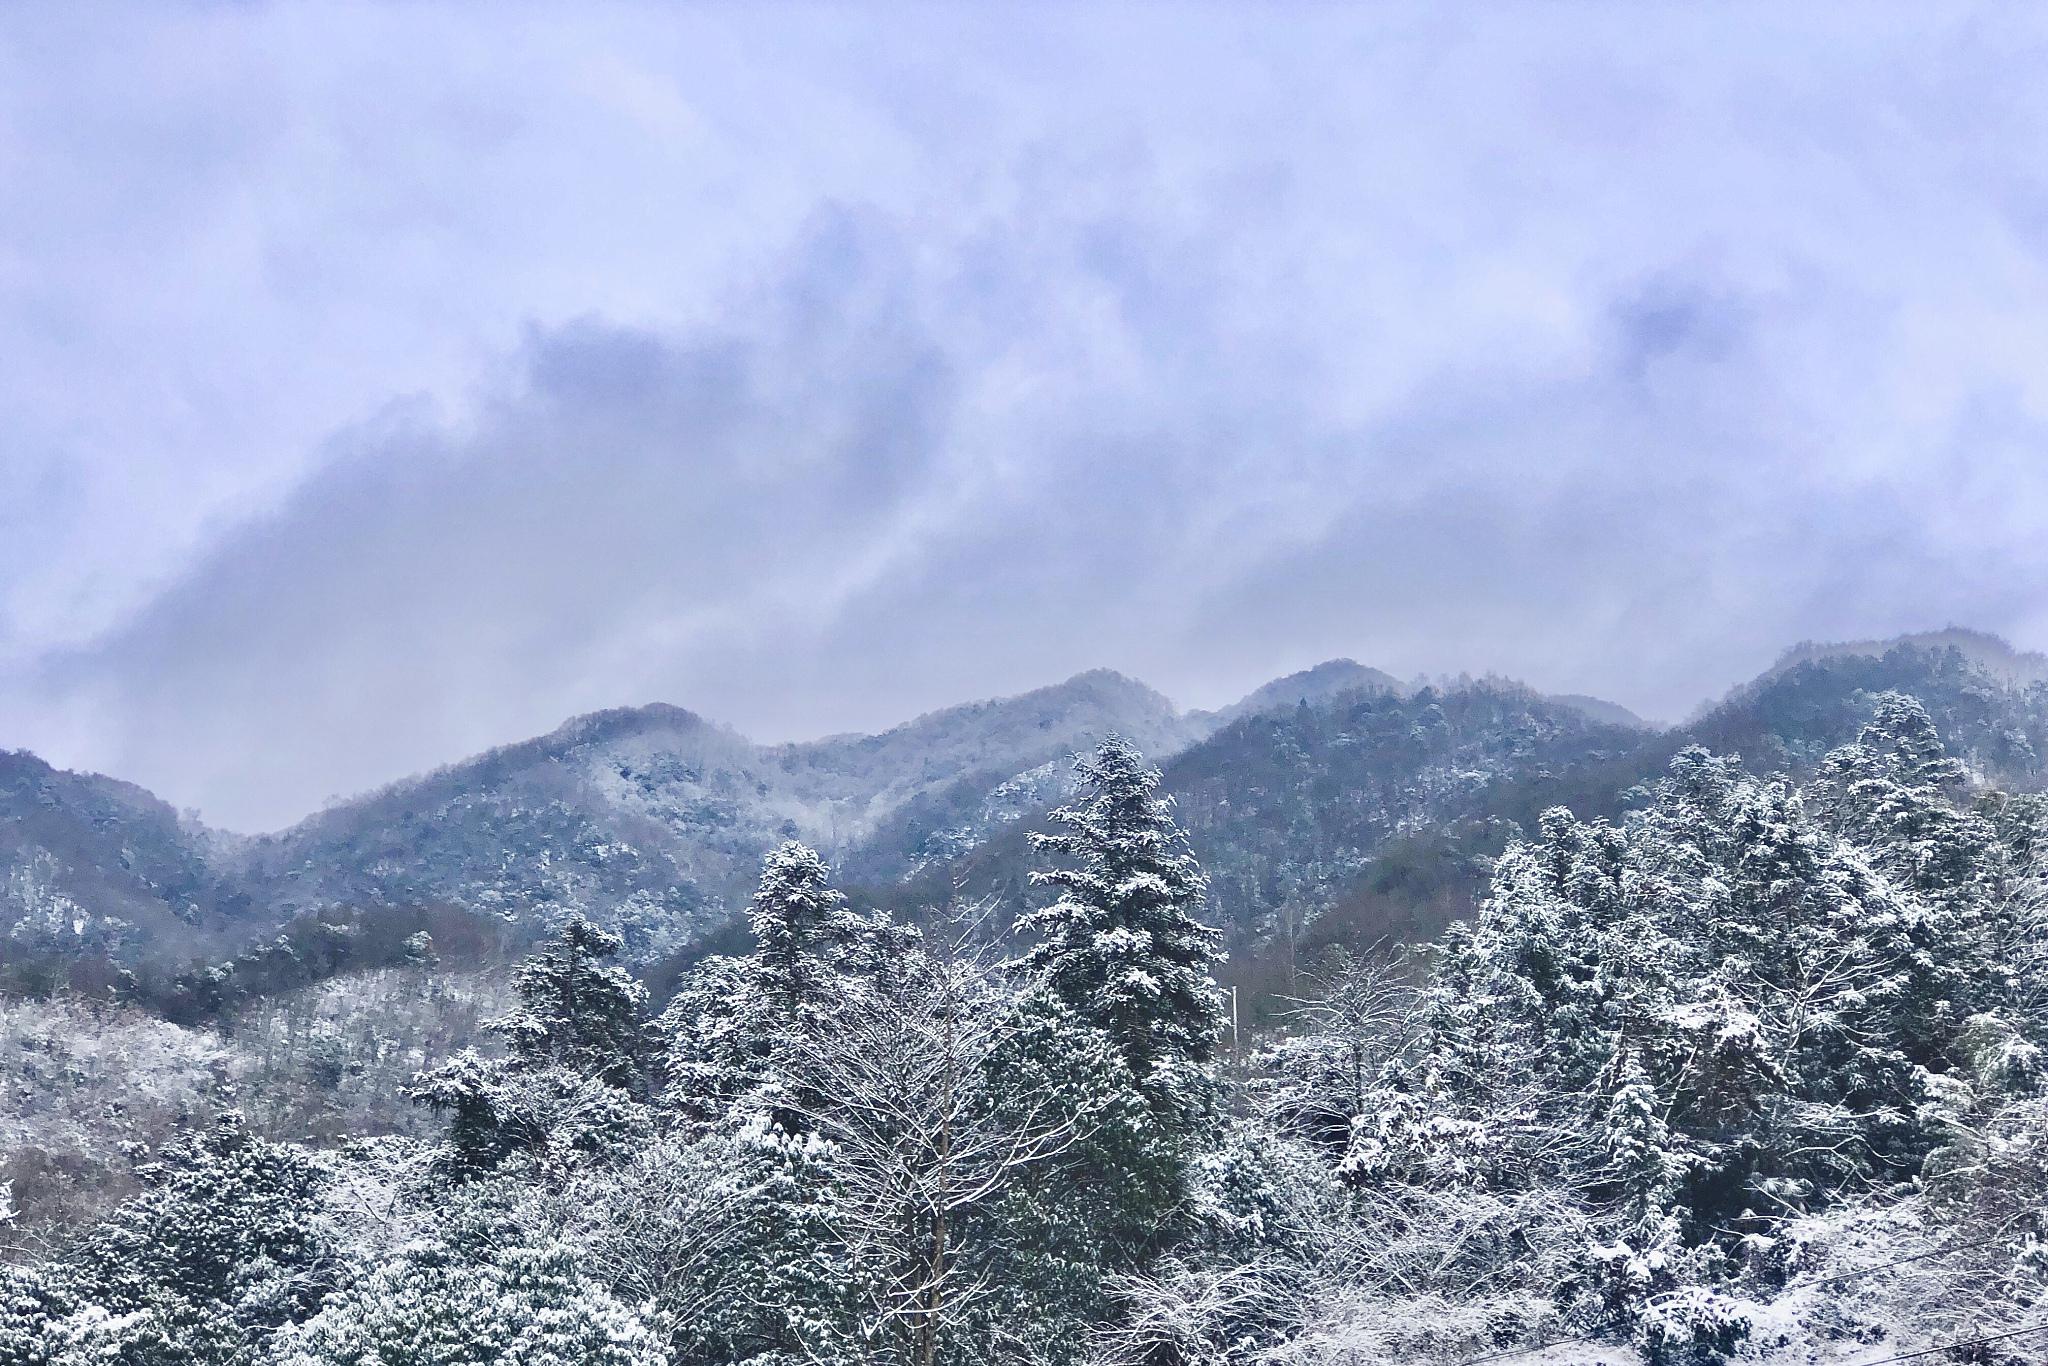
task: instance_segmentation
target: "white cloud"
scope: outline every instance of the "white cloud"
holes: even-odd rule
[[[1204,704],[1335,652],[1398,671],[1496,668],[1672,715],[1802,636],[1879,633],[1957,620],[2040,638],[2048,316],[2048,118],[2040,24],[2017,12],[1530,7],[1472,12],[1248,8],[516,11],[487,25],[462,6],[11,12],[0,32],[0,423],[0,690],[18,742],[136,778],[233,824],[275,824],[336,793],[549,725],[571,710],[663,696],[769,736],[885,723],[923,707],[1110,663]]]

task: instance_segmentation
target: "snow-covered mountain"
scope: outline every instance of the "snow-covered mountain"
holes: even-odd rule
[[[590,714],[542,736],[336,806],[281,834],[248,842],[235,858],[236,872],[279,913],[333,905],[435,901],[539,920],[557,908],[579,907],[625,932],[639,955],[655,954],[726,918],[743,903],[765,850],[784,838],[803,839],[836,858],[863,847],[898,814],[960,787],[983,794],[1117,731],[1159,753],[1172,753],[1196,732],[1158,693],[1112,672],[1096,671],[1021,696],[942,709],[877,735],[842,735],[805,743],[761,745],[677,707],[658,705]]]
[[[0,751],[0,943],[64,943],[80,951],[122,956],[153,944],[192,945],[236,923],[248,910],[250,901],[221,865],[216,840],[140,787],[107,777],[57,769],[30,753]]]
[[[1209,915],[1228,935],[1241,971],[1281,937],[1307,952],[1324,942],[1424,938],[1470,908],[1487,876],[1487,862],[1512,836],[1534,834],[1543,810],[1562,805],[1586,815],[1617,815],[1630,792],[1659,778],[1677,751],[1692,743],[1742,757],[1758,771],[1808,772],[1829,750],[1856,737],[1877,693],[1895,689],[1921,698],[1956,755],[1988,783],[2037,789],[2048,775],[2048,685],[2017,682],[1944,636],[1818,651],[1754,679],[1683,727],[1655,728],[1614,704],[1576,696],[1549,696],[1501,679],[1406,690],[1369,677],[1356,687],[1308,688],[1302,679],[1344,679],[1352,666],[1327,666],[1259,690],[1270,705],[1243,715],[1163,761],[1164,783],[1210,880]],[[929,902],[957,883],[1020,908],[1030,897],[1032,813],[1012,811],[954,841],[956,863],[917,870],[897,895],[901,903]]]
[[[1367,692],[1401,693],[1407,690],[1392,675],[1342,657],[1268,682],[1237,702],[1210,713],[1197,713],[1219,728],[1243,716],[1324,701],[1345,694]]]
[[[1115,732],[1164,757],[1211,730],[1208,718],[1183,715],[1151,688],[1103,669],[1018,696],[942,709],[876,735],[840,735],[803,743],[762,745],[678,707],[657,704],[578,716],[553,731],[341,803],[281,833],[243,838],[199,828],[141,789],[96,775],[65,773],[26,753],[0,756],[0,932],[17,942],[94,949],[125,957],[158,946],[181,952],[250,936],[302,912],[334,907],[446,904],[532,923],[574,906],[624,930],[640,955],[656,954],[727,918],[745,899],[764,851],[782,838],[801,838],[841,858],[884,844],[869,862],[888,873],[926,855],[923,836],[943,811],[992,803],[1037,811],[1066,781],[1065,757]]]
[[[2048,654],[2021,650],[1993,633],[1952,626],[1940,630],[1912,633],[1892,638],[1834,642],[1804,641],[1783,653],[1765,674],[1768,679],[1808,663],[1852,657],[1879,657],[1899,647],[1926,652],[1938,652],[1953,649],[1970,663],[2003,682],[2019,685],[2048,681]]]
[[[2048,686],[2033,680],[2027,659],[1990,636],[1951,632],[1868,645],[1806,646],[1681,729],[1658,730],[1599,698],[1550,697],[1498,680],[1440,689],[1415,688],[1347,659],[1276,679],[1217,712],[1183,712],[1148,686],[1101,670],[1018,696],[942,709],[881,733],[766,746],[676,706],[658,704],[589,714],[539,736],[339,804],[281,833],[247,838],[204,829],[137,787],[108,778],[63,772],[26,753],[0,755],[0,933],[18,949],[116,959],[220,953],[262,938],[293,918],[334,909],[445,907],[500,916],[526,931],[573,907],[625,932],[637,958],[657,957],[730,923],[750,890],[764,850],[795,837],[825,850],[845,882],[888,897],[920,897],[970,867],[1013,900],[1024,896],[1024,833],[1071,790],[1067,756],[1117,731],[1162,764],[1214,882],[1213,904],[1242,942],[1306,906],[1324,914],[1405,877],[1408,907],[1445,883],[1445,861],[1479,857],[1551,801],[1597,812],[1658,771],[1680,745],[1697,740],[1763,767],[1802,767],[1855,732],[1870,693],[1894,687],[1920,695],[1966,762],[1998,782],[2035,786],[2048,745]]]

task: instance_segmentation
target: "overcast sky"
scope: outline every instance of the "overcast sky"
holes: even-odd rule
[[[938,8],[18,5],[0,11],[0,743],[133,779],[232,828],[273,828],[348,793],[608,705],[670,700],[767,740],[883,726],[932,707],[1113,666],[1197,706],[1337,654],[1398,674],[1494,670],[1676,718],[1804,638],[1866,637],[1960,622],[2048,645],[2048,23],[2039,9],[1521,5]]]

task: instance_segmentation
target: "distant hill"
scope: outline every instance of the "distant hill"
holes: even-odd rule
[[[626,932],[637,957],[659,955],[728,920],[751,889],[763,851],[783,838],[803,838],[837,857],[855,858],[884,831],[903,832],[1018,791],[1034,812],[1066,781],[1066,757],[1117,731],[1152,753],[1168,755],[1211,729],[1144,685],[1106,670],[1018,696],[942,709],[877,735],[842,735],[799,744],[761,745],[679,707],[657,704],[581,715],[550,732],[338,804],[279,834],[242,838],[187,825],[149,793],[109,778],[61,771],[28,754],[0,755],[0,935],[13,942],[127,959],[153,953],[190,953],[260,936],[293,917],[330,908],[453,906],[535,926],[573,906]],[[876,866],[900,871],[921,853],[885,842]],[[1041,793],[1032,775],[1053,775]]]
[[[1244,716],[1302,704],[1313,704],[1344,694],[1372,691],[1398,694],[1407,690],[1393,676],[1347,659],[1334,659],[1269,682],[1237,702],[1211,713],[1193,713],[1195,717],[1211,722],[1214,729]]]
[[[1163,784],[1210,879],[1209,913],[1239,953],[1287,930],[1303,930],[1342,910],[1357,922],[1379,918],[1372,930],[1407,937],[1431,932],[1466,906],[1483,861],[1551,804],[1606,803],[1669,754],[1664,733],[1594,721],[1583,709],[1510,682],[1486,679],[1454,687],[1399,690],[1377,684],[1288,700],[1289,690],[1267,694],[1276,705],[1246,713],[1163,762]],[[1028,832],[1044,826],[1039,812],[1022,812],[950,861],[914,871],[898,889],[867,891],[906,907],[942,899],[958,884],[968,895],[992,895],[1018,910],[1030,900]],[[1361,897],[1379,898],[1371,910],[1355,905]]]
[[[208,832],[186,825],[169,806],[138,787],[111,778],[56,769],[33,754],[0,751],[0,943],[64,943],[81,952],[121,957],[153,944],[191,949],[234,930],[246,915],[251,899],[217,866],[218,843]]]
[[[1607,700],[1583,694],[1550,694],[1549,700],[1578,712],[1590,720],[1600,724],[1643,730],[1657,728],[1627,708]]]
[[[1888,639],[1845,642],[1803,642],[1789,649],[1767,671],[1765,679],[1803,665],[1842,657],[1879,657],[1899,648],[1935,653],[1953,649],[1968,662],[2006,684],[2020,685],[2048,681],[2048,654],[2020,650],[1995,634],[1953,626],[1941,630],[1908,634]]]
[[[2043,657],[2015,651],[1998,638],[1982,633],[1951,630],[1882,641],[1796,647],[1758,678],[1738,688],[1681,729],[1686,738],[1718,750],[1742,754],[1752,767],[1802,769],[1818,761],[1827,750],[1852,738],[1869,712],[1871,696],[1889,689],[1913,694],[1926,706],[1952,752],[1965,759],[1986,782],[2031,789],[2043,783],[2043,755],[2048,755],[2048,682],[2033,672]]]
[[[1164,697],[1121,675],[1099,670],[1021,696],[940,710],[878,735],[833,737],[801,744],[762,746],[678,708],[660,705],[598,713],[573,720],[556,731],[335,807],[280,835],[251,841],[240,855],[240,871],[281,911],[324,905],[438,901],[532,918],[576,906],[624,931],[640,956],[668,950],[733,914],[752,888],[763,852],[780,840],[799,837],[837,858],[858,849],[895,815],[962,786],[980,793],[1118,731],[1160,752],[1173,752],[1190,732]]]
[[[906,909],[966,889],[1021,907],[1030,900],[1028,835],[1072,789],[1070,755],[1117,731],[1158,761],[1212,880],[1212,912],[1253,960],[1277,940],[1427,934],[1466,905],[1490,855],[1553,803],[1613,816],[1689,742],[1740,754],[1754,769],[1804,769],[1858,731],[1876,692],[1896,688],[1921,697],[1957,753],[1987,782],[2037,788],[2048,751],[2048,663],[1976,632],[1949,631],[1885,642],[1801,646],[1680,728],[1660,729],[1600,698],[1543,695],[1502,679],[1413,688],[1347,659],[1277,679],[1217,712],[1182,712],[1141,682],[1098,670],[1029,693],[937,711],[881,733],[764,746],[679,707],[658,704],[591,713],[544,734],[339,804],[280,834],[240,838],[192,825],[142,789],[104,777],[63,772],[26,753],[0,754],[0,940],[18,950],[118,962],[218,954],[262,940],[294,918],[388,908],[467,912],[501,919],[516,937],[573,907],[625,932],[637,960],[671,956],[734,925],[767,847],[792,836],[818,845],[862,896]]]
[[[1490,856],[1556,804],[1588,815],[1621,816],[1634,789],[1659,777],[1679,749],[1693,743],[1740,756],[1754,769],[1804,771],[1861,730],[1878,692],[1897,689],[1921,697],[1952,747],[1987,783],[2038,789],[2048,777],[2048,684],[2015,682],[2009,669],[1995,674],[1953,641],[1924,638],[1815,651],[1763,674],[1681,728],[1657,728],[1597,698],[1543,696],[1510,681],[1482,680],[1412,691],[1374,687],[1308,696],[1241,717],[1163,762],[1164,783],[1211,880],[1210,913],[1233,945],[1232,980],[1250,982],[1326,942],[1423,939],[1469,909],[1483,884]],[[904,908],[950,895],[955,884],[1019,908],[1030,902],[1028,833],[1043,821],[1021,810],[951,861],[914,872],[900,887],[865,889]]]

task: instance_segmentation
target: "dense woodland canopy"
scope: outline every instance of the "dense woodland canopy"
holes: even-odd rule
[[[134,1195],[96,1220],[13,1220],[16,1256],[0,1278],[0,1361],[32,1363],[377,1363],[1195,1363],[1874,1361],[1944,1343],[1975,1343],[1947,1359],[2016,1364],[2047,1349],[2048,1262],[2048,800],[2000,791],[1951,754],[1920,701],[1863,693],[1861,733],[1788,778],[1688,745],[1611,812],[1547,809],[1494,856],[1477,913],[1406,953],[1364,943],[1313,953],[1267,1025],[1233,1037],[1216,980],[1223,938],[1208,920],[1208,885],[1158,773],[1115,739],[1079,762],[1072,796],[1034,838],[1035,889],[1022,922],[964,893],[895,915],[848,899],[816,852],[792,841],[769,854],[736,951],[696,961],[657,1012],[610,931],[571,913],[525,961],[480,1029],[455,1019],[374,1067],[409,1117],[375,1137],[285,1142],[219,1077],[174,1140],[132,1154]],[[412,936],[410,957],[371,974],[403,995],[438,980],[431,936]]]
[[[0,0],[0,1366],[2048,1366],[2048,6],[1451,4],[738,4]]]

